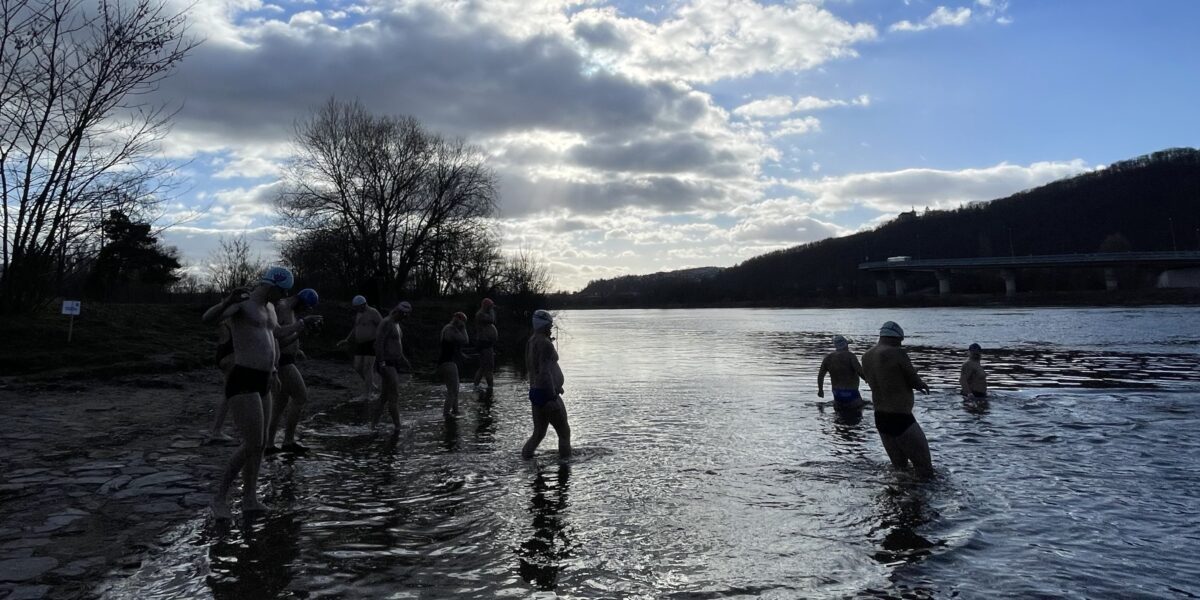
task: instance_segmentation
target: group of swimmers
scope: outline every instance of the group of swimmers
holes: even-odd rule
[[[830,376],[833,395],[833,407],[843,419],[857,422],[866,403],[859,393],[860,380],[865,380],[871,389],[876,428],[889,459],[896,468],[906,469],[910,463],[918,475],[927,476],[934,474],[926,435],[913,417],[914,389],[929,394],[929,387],[920,377],[903,347],[904,331],[896,322],[888,321],[881,327],[877,343],[863,354],[861,363],[850,349],[848,340],[839,334],[833,338],[834,351],[825,356],[818,370],[818,397],[824,398],[824,378]],[[962,366],[960,374],[960,391],[966,402],[979,402],[987,399],[987,377],[981,363],[982,348],[973,342],[968,349],[968,359]]]
[[[267,510],[257,497],[258,474],[263,456],[281,452],[303,455],[308,449],[296,442],[296,432],[308,394],[296,360],[303,357],[299,343],[300,335],[320,328],[323,317],[309,313],[318,305],[318,293],[309,287],[289,296],[295,278],[286,267],[270,267],[254,286],[236,290],[204,313],[203,322],[221,324],[216,361],[225,378],[224,399],[218,407],[210,434],[211,441],[233,441],[220,430],[227,414],[241,434],[241,443],[224,467],[210,506],[217,519],[230,519],[229,490],[240,473],[243,483],[242,510],[246,515]],[[399,399],[402,387],[412,379],[412,366],[403,352],[403,332],[400,325],[414,310],[410,303],[402,300],[384,316],[360,295],[351,300],[356,313],[354,327],[337,345],[352,347],[354,368],[364,383],[361,398],[370,404],[372,430],[376,428],[386,407],[397,436],[401,430]],[[558,433],[560,458],[571,455],[570,432],[563,397],[563,376],[552,339],[553,316],[540,309],[532,314],[533,332],[526,349],[534,432],[522,449],[522,456],[530,459],[551,425]],[[448,420],[459,414],[458,399],[460,381],[457,361],[464,356],[462,350],[469,342],[466,314],[457,311],[441,330],[437,372],[447,389],[442,414]],[[494,384],[495,345],[498,339],[495,306],[491,299],[484,299],[476,316],[479,367],[474,377],[474,388],[491,396]],[[274,443],[281,419],[284,423],[283,443],[277,448]]]

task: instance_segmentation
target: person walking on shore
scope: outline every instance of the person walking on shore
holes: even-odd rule
[[[220,303],[210,308],[202,317],[207,324],[229,319],[234,351],[234,363],[225,383],[225,395],[228,400],[230,413],[242,436],[242,444],[229,459],[218,482],[210,507],[217,519],[232,519],[227,497],[233,481],[241,472],[243,483],[243,513],[263,512],[267,508],[257,499],[257,484],[266,432],[264,416],[270,413],[269,394],[277,350],[275,339],[277,335],[289,335],[307,327],[307,320],[285,327],[280,327],[273,302],[282,298],[284,293],[293,286],[292,273],[283,267],[271,267],[250,292],[244,289],[236,290]]]
[[[479,366],[474,378],[474,387],[478,392],[481,380],[485,380],[487,385],[486,394],[491,395],[494,387],[495,345],[498,339],[498,331],[496,325],[496,315],[493,301],[488,298],[484,298],[475,316],[476,326],[476,343],[479,353]]]
[[[981,346],[977,343],[972,343],[968,349],[968,359],[962,366],[960,376],[960,387],[964,400],[986,400],[988,396],[987,391],[987,375],[981,364]]]
[[[280,452],[300,454],[306,452],[307,448],[297,443],[295,437],[301,416],[308,399],[306,384],[296,362],[302,356],[298,339],[285,340],[283,335],[276,335],[280,340],[280,350],[278,370],[279,378],[279,395],[274,401],[268,431],[267,445],[263,452],[268,455]],[[318,316],[302,316],[316,307],[319,299],[316,291],[306,287],[294,296],[281,299],[275,303],[280,325],[285,327],[297,323],[306,324],[301,330],[306,331],[311,327],[319,326],[322,318]],[[285,419],[283,444],[277,449],[273,443],[281,419]]]
[[[370,306],[364,296],[356,295],[352,300],[352,306],[356,313],[354,326],[346,338],[338,342],[338,347],[351,345],[353,353],[353,368],[364,382],[363,401],[372,401],[377,391],[375,363],[376,359],[375,343],[376,335],[383,318],[375,308]]]
[[[458,405],[458,398],[460,383],[457,361],[461,356],[461,348],[469,343],[469,339],[466,329],[467,316],[461,312],[456,312],[449,323],[442,328],[440,336],[440,352],[438,362],[438,373],[446,386],[446,396],[443,408],[443,416],[448,418],[459,414]]]
[[[373,410],[371,417],[372,431],[377,427],[385,405],[391,417],[394,427],[394,434],[398,435],[400,430],[399,393],[401,387],[411,376],[411,365],[403,353],[403,334],[399,324],[411,314],[413,308],[409,302],[403,301],[396,305],[380,323],[374,336],[375,366],[381,377],[381,392],[378,403]]]
[[[558,437],[559,459],[568,459],[571,454],[570,429],[565,405],[562,400],[564,377],[558,362],[559,356],[551,338],[553,316],[545,310],[536,310],[531,317],[533,332],[526,346],[526,364],[530,387],[529,394],[534,428],[533,433],[522,448],[522,458],[531,459],[546,433],[549,426],[553,426]]]
[[[933,469],[927,439],[912,413],[914,402],[913,390],[919,390],[927,394],[929,389],[916,372],[907,353],[900,347],[904,336],[903,330],[896,322],[888,321],[882,326],[877,344],[865,353],[862,360],[864,376],[872,392],[876,425],[883,445],[893,465],[900,469],[907,468],[910,461],[918,474],[922,476],[933,476]]]
[[[836,334],[832,339],[835,350],[825,356],[820,366],[818,374],[818,397],[824,398],[824,381],[826,374],[830,375],[833,398],[833,408],[840,414],[844,412],[851,415],[856,412],[860,413],[865,403],[859,391],[860,379],[863,374],[862,367],[854,353],[849,350],[847,338]]]

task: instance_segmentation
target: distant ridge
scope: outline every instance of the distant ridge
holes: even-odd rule
[[[761,255],[724,270],[714,267],[593,281],[574,297],[604,300],[605,305],[633,301],[639,304],[696,304],[730,302],[782,302],[798,299],[874,297],[874,279],[856,269],[860,262],[896,256],[946,258],[1126,251],[1200,250],[1200,149],[1175,147],[987,202],[976,202],[957,209],[904,213],[872,230],[806,244]],[[1081,271],[1032,271],[1022,274],[1022,289],[1040,291],[1068,291],[1094,289],[1100,275]],[[1001,283],[986,276],[956,275],[956,292],[993,292]],[[1147,283],[1138,274],[1124,274],[1133,287]],[[934,284],[932,274],[927,282],[918,279],[912,289]]]

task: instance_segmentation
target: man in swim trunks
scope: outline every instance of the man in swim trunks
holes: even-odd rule
[[[961,392],[965,400],[987,400],[987,375],[980,363],[982,350],[980,344],[972,343],[968,349],[968,360],[962,365],[960,377]]]
[[[353,367],[362,379],[364,383],[364,393],[361,398],[368,402],[374,398],[377,391],[375,364],[376,356],[374,342],[378,328],[383,319],[378,310],[370,306],[364,296],[358,295],[352,299],[352,305],[356,313],[354,326],[346,338],[338,342],[338,348],[349,344],[353,349]]]
[[[292,334],[306,326],[302,321],[286,328],[279,325],[273,302],[281,298],[293,283],[292,273],[283,267],[272,267],[266,271],[256,286],[250,292],[244,289],[236,290],[227,298],[207,311],[202,319],[207,323],[229,320],[234,349],[234,363],[225,385],[225,393],[233,421],[242,434],[242,444],[233,454],[224,469],[211,503],[211,510],[217,519],[232,519],[228,504],[228,493],[234,479],[241,473],[243,482],[243,513],[263,512],[267,508],[257,499],[257,482],[266,432],[263,415],[270,414],[269,391],[277,353],[275,336]]]
[[[413,308],[409,302],[403,301],[396,305],[380,323],[374,336],[374,346],[376,357],[375,368],[381,374],[382,388],[378,404],[373,411],[371,419],[373,431],[377,426],[385,405],[394,424],[394,433],[398,436],[400,429],[400,416],[398,407],[400,387],[411,378],[411,365],[403,353],[403,334],[399,324],[411,314]]]
[[[279,392],[274,401],[268,431],[267,443],[263,453],[269,455],[281,452],[300,454],[306,452],[307,448],[295,442],[295,437],[302,411],[308,400],[306,385],[297,365],[297,359],[302,355],[298,339],[284,339],[289,336],[276,334],[280,345],[278,368]],[[307,287],[294,296],[283,298],[276,302],[276,310],[281,328],[298,323],[305,324],[300,331],[307,331],[320,325],[322,317],[314,315],[302,316],[317,306],[319,299],[317,292]],[[283,443],[279,448],[274,447],[275,437],[280,421],[286,419]]]
[[[493,393],[494,383],[493,373],[494,369],[495,353],[494,347],[498,339],[498,331],[496,327],[496,315],[493,301],[488,298],[484,298],[475,316],[477,330],[476,337],[476,345],[479,351],[479,366],[474,378],[474,388],[479,391],[481,380],[486,380],[487,385],[486,394],[490,395]]]
[[[918,375],[907,354],[900,346],[905,334],[898,324],[888,321],[881,328],[878,343],[864,354],[862,361],[864,376],[872,392],[876,425],[883,445],[893,465],[897,468],[905,469],[910,461],[920,476],[933,476],[933,470],[927,439],[912,415],[914,400],[913,390],[920,390],[927,395],[929,388]]]
[[[826,355],[820,366],[818,376],[818,397],[824,398],[824,379],[827,373],[830,375],[833,395],[833,407],[837,412],[845,411],[850,412],[859,411],[865,404],[859,392],[859,386],[863,371],[855,354],[849,350],[847,339],[840,335],[834,335],[833,340],[835,351]]]
[[[462,356],[461,347],[469,343],[466,327],[467,316],[461,312],[457,312],[452,315],[452,320],[443,327],[440,336],[440,351],[437,368],[446,388],[446,395],[443,410],[443,416],[447,418],[458,415],[458,398],[460,383],[458,366],[457,362]]]
[[[546,310],[536,310],[532,316],[533,333],[528,341],[526,351],[526,364],[530,387],[529,396],[531,403],[534,431],[522,449],[522,458],[532,459],[549,426],[553,426],[557,434],[560,460],[571,456],[570,430],[565,405],[562,400],[564,377],[558,363],[559,356],[551,338],[553,318]]]

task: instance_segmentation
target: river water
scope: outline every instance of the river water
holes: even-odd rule
[[[665,310],[565,311],[559,315],[558,342],[577,457],[560,465],[551,431],[534,461],[521,461],[518,449],[530,430],[528,400],[515,365],[504,363],[491,401],[463,393],[464,414],[450,427],[440,419],[441,390],[426,382],[410,386],[404,399],[405,434],[394,444],[367,436],[358,405],[343,404],[306,421],[310,457],[270,459],[263,469],[269,516],[224,530],[200,515],[169,533],[157,558],[104,584],[105,596],[117,598],[699,598],[992,597],[1147,598],[1200,596],[1200,309],[1168,307],[1128,309]],[[844,424],[816,402],[816,370],[835,332],[848,336],[856,353],[866,350],[885,319],[905,326],[910,357],[934,390],[918,397],[915,413],[929,439],[938,476],[924,483],[891,469],[874,429],[870,409],[859,424]],[[956,393],[958,368],[971,341],[981,343],[994,394],[988,406],[964,406]]]

